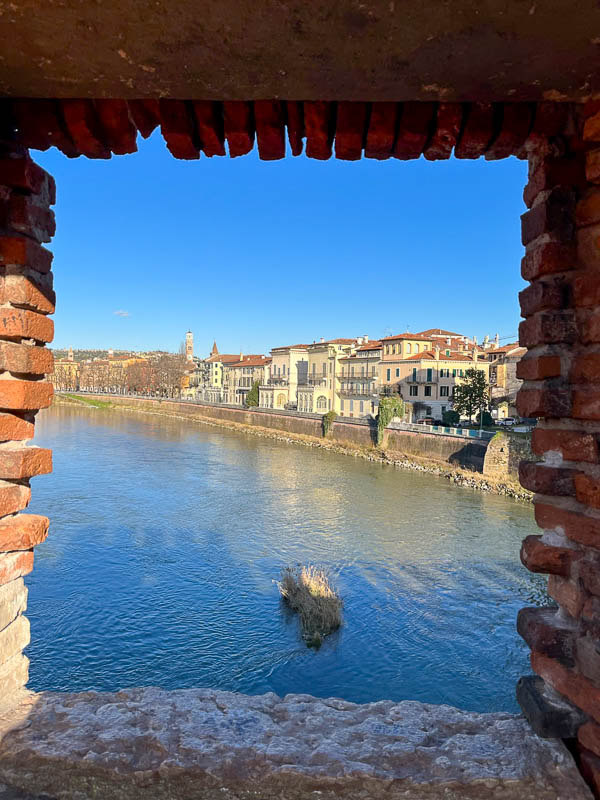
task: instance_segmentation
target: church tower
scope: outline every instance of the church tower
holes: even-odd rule
[[[214,340],[212,349],[210,354],[211,356],[218,355],[219,353],[217,345],[216,340]]]
[[[193,352],[194,348],[193,339],[193,334],[190,330],[186,333],[185,344],[185,353],[186,361],[193,362]]]
[[[68,356],[67,360],[70,362],[73,362],[74,360],[73,348],[71,347],[70,347],[68,352]]]

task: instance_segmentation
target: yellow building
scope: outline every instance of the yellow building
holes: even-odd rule
[[[363,342],[363,336],[358,339],[348,338],[340,338],[315,342],[307,347],[308,365],[306,382],[298,385],[297,392],[298,411],[322,414],[332,410],[339,414],[339,369],[340,360],[351,352],[358,341]]]
[[[271,359],[263,355],[249,355],[243,356],[242,353],[236,362],[225,363],[223,369],[223,386],[224,402],[233,405],[243,406],[247,395],[254,383],[258,381],[259,385],[264,384],[268,377]]]
[[[271,362],[265,382],[259,388],[259,406],[265,408],[276,408],[280,409],[297,407],[297,390],[299,385],[306,385],[308,373],[308,345],[303,344],[279,347],[271,349]]]
[[[79,363],[66,359],[54,360],[54,371],[50,377],[55,391],[77,391],[80,387],[80,368]]]
[[[522,383],[516,376],[516,369],[518,363],[528,350],[517,343],[514,343],[495,348],[487,351],[486,355],[490,363],[489,370],[489,377],[491,389],[492,407],[492,414],[498,419],[504,419],[509,416],[517,416],[516,401],[516,395]]]
[[[339,404],[339,413],[343,416],[358,418],[376,416],[378,412],[380,384],[380,374],[383,346],[380,341],[369,342],[367,337],[367,342],[362,341],[351,354],[345,356],[340,359],[339,386],[338,392]]]

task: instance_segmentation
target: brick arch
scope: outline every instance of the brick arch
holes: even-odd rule
[[[29,639],[22,579],[33,567],[33,549],[48,533],[46,518],[19,513],[29,504],[31,477],[51,470],[50,452],[27,444],[32,437],[36,410],[50,405],[52,390],[44,376],[51,371],[52,324],[48,316],[54,311],[50,253],[44,246],[54,234],[54,181],[30,159],[27,148],[57,147],[68,156],[103,158],[135,151],[137,133],[147,137],[159,126],[171,153],[179,158],[248,153],[256,142],[261,159],[283,158],[287,137],[290,153],[319,159],[400,158],[500,158],[512,155],[529,159],[529,181],[524,192],[522,276],[530,285],[521,292],[521,343],[529,349],[517,372],[524,382],[518,401],[520,414],[541,418],[532,441],[537,460],[521,464],[521,483],[535,493],[535,518],[544,533],[525,539],[521,559],[530,570],[550,574],[549,592],[557,608],[522,610],[517,628],[532,649],[532,667],[538,677],[520,681],[518,697],[533,726],[542,734],[578,738],[582,766],[591,783],[600,791],[600,465],[600,106],[547,103],[358,103],[265,101],[224,103],[175,100],[4,100],[0,102],[0,270],[2,301],[0,320],[0,604],[0,652],[0,697],[23,686],[27,679],[27,660],[22,651]]]

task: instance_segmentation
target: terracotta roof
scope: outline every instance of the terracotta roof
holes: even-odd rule
[[[214,363],[219,362],[228,363],[232,361],[239,361],[239,354],[220,354],[208,357],[205,361],[209,363]]]
[[[372,350],[381,349],[383,345],[381,341],[374,341],[367,344],[357,347],[357,351]]]
[[[284,346],[280,346],[272,348],[271,352],[283,350],[296,349],[306,349],[311,346],[307,344],[293,344],[295,345]]]
[[[272,359],[261,355],[247,355],[249,356],[244,356],[242,361],[240,361],[238,356],[235,362],[225,365],[229,368],[238,368],[252,366],[263,366],[269,363],[271,363]]]
[[[501,347],[485,351],[490,354],[495,353],[506,353],[510,351],[521,349],[525,351],[527,349],[523,347],[517,342],[505,345]]]
[[[471,354],[461,353],[452,350],[448,356],[442,351],[440,351],[439,358],[440,361],[456,361],[471,362],[474,360]],[[436,358],[435,351],[429,350],[409,356],[402,360],[406,361],[407,360],[437,360]]]
[[[429,329],[420,332],[420,335],[425,336],[443,336],[457,338],[461,338],[463,334],[456,333],[439,328],[437,329]]]
[[[382,338],[380,342],[388,342],[394,340],[426,341],[429,342],[431,338],[425,337],[421,334],[402,333],[392,336]]]

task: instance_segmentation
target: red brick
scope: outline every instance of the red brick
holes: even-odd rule
[[[394,157],[404,160],[419,158],[430,136],[430,130],[435,117],[436,109],[436,103],[414,102],[404,102],[402,106],[397,137],[394,147]]]
[[[490,103],[473,103],[465,108],[463,130],[459,137],[454,153],[455,157],[460,159],[464,158],[475,159],[484,155],[493,137],[495,124],[494,117],[494,106]]]
[[[51,276],[42,276],[34,272],[28,274],[10,274],[0,277],[0,302],[35,310],[45,314],[54,314],[56,297],[52,287]]]
[[[521,561],[528,570],[535,573],[545,573],[559,575],[566,577],[570,575],[571,564],[574,559],[580,558],[580,551],[570,548],[553,546],[542,541],[542,537],[537,535],[530,535],[525,538],[522,544],[520,555]]]
[[[534,651],[531,655],[532,669],[557,691],[566,697],[579,708],[596,720],[600,719],[600,689],[596,688],[590,681],[564,666],[556,660]]]
[[[27,410],[36,410],[50,406],[53,394],[53,387],[50,381],[40,381],[4,379],[0,381],[0,409]]]
[[[535,137],[540,137],[545,139],[557,136],[564,132],[566,126],[569,120],[569,104],[549,101],[545,101],[536,103],[535,114],[532,131],[530,136]]]
[[[372,105],[365,147],[365,158],[386,159],[392,156],[396,132],[396,128],[399,105],[394,102],[374,102]]]
[[[11,338],[19,338],[32,339],[46,343],[52,341],[54,332],[54,324],[52,320],[40,314],[31,311],[8,307],[0,307],[0,336]]]
[[[6,553],[0,553],[0,585],[6,584],[13,580],[26,575],[30,573],[33,568],[34,556],[33,549],[25,551],[18,551]]]
[[[589,420],[600,420],[600,391],[590,388],[580,390],[578,389],[573,390],[572,417],[576,419]]]
[[[586,154],[586,178],[592,183],[600,183],[600,148],[588,151]]]
[[[579,627],[583,633],[588,633],[596,637],[600,637],[600,597],[594,595],[590,595],[583,608],[579,623]]]
[[[569,157],[547,158],[539,162],[529,177],[529,181],[525,188],[523,196],[525,204],[530,207],[537,196],[540,192],[549,190],[557,186],[568,187],[581,187],[586,184],[584,159],[580,153]]]
[[[48,375],[53,372],[54,357],[51,350],[45,347],[4,341],[0,341],[0,369],[16,374]]]
[[[591,434],[583,432],[567,430],[559,430],[537,427],[533,430],[531,445],[534,453],[541,455],[549,451],[559,451],[566,461],[577,461],[597,463],[599,453],[597,439]]]
[[[578,264],[580,268],[589,270],[593,272],[597,272],[600,262],[600,224],[596,223],[587,226],[578,228],[576,239]]]
[[[577,256],[574,246],[556,242],[543,242],[528,250],[521,263],[521,273],[524,280],[532,281],[545,275],[560,273],[575,269],[577,265]]]
[[[528,385],[521,388],[517,395],[517,405],[518,413],[524,417],[537,417],[558,418],[571,416],[571,390],[569,386],[548,380],[531,389]]]
[[[228,101],[223,103],[224,109],[224,131],[228,146],[229,156],[233,158],[244,155],[250,152],[254,145],[254,125],[252,109],[249,103],[242,101]]]
[[[51,269],[53,256],[52,253],[44,248],[38,243],[28,238],[17,236],[0,236],[0,266],[17,266],[28,267],[37,272],[44,274],[48,273]]]
[[[580,581],[570,580],[561,576],[551,574],[548,579],[547,593],[551,597],[575,619],[579,618],[581,614],[586,601],[590,597]]]
[[[137,151],[137,130],[130,117],[127,101],[122,99],[96,99],[95,108],[99,123],[102,141],[116,154],[129,154]]]
[[[59,106],[56,100],[27,98],[22,100],[12,100],[13,113],[19,132],[19,141],[25,148],[45,150],[54,145],[62,152],[69,157],[75,157],[79,155],[73,143],[63,130],[62,126],[59,120]]]
[[[225,156],[224,137],[223,110],[221,103],[210,101],[193,101],[193,107],[196,123],[196,128],[200,141],[201,148],[205,155],[209,157],[216,156]]]
[[[294,101],[286,101],[287,130],[290,149],[293,156],[297,156],[302,153],[304,144],[303,139],[305,134],[304,129],[304,110],[302,102]]]
[[[257,142],[260,160],[277,160],[285,157],[285,133],[284,118],[282,102],[277,100],[267,101],[254,101],[254,111]]]
[[[590,720],[579,728],[577,736],[578,741],[583,747],[599,756],[600,754],[600,725]]]
[[[585,589],[592,594],[600,596],[600,555],[597,550],[588,547],[582,558],[575,562],[570,576],[581,580]]]
[[[580,637],[575,640],[575,661],[580,673],[598,687],[600,684],[600,641],[590,635],[584,637]]]
[[[0,450],[0,478],[11,480],[20,480],[42,474],[49,474],[52,470],[52,450],[34,446],[22,447],[10,447],[2,446]]]
[[[573,382],[600,382],[600,353],[593,352],[577,356],[574,358],[570,374],[570,377]]]
[[[55,187],[54,179],[28,156],[19,156],[14,158],[0,158],[0,185],[8,186],[26,193],[39,194],[46,191],[51,199],[51,205],[56,201],[54,193]]]
[[[600,549],[600,518],[591,517],[585,514],[565,509],[544,502],[536,502],[534,507],[536,522],[541,529],[552,530],[560,527],[569,539],[584,545]]]
[[[6,515],[15,513],[27,507],[31,497],[31,489],[27,486],[5,482],[0,480],[0,517]]]
[[[502,106],[503,116],[500,132],[486,152],[486,160],[493,160],[505,158],[517,154],[527,138],[532,127],[534,107],[530,104],[505,102]]]
[[[128,100],[127,102],[132,120],[138,130],[144,139],[148,138],[160,123],[159,106],[159,101],[155,99],[143,99],[141,100]]]
[[[0,200],[0,226],[12,230],[29,237],[39,242],[49,242],[55,233],[56,227],[54,213],[47,205],[37,202],[37,197],[14,193],[5,201]]]
[[[575,193],[561,187],[554,188],[544,201],[528,211],[521,216],[522,226],[522,242],[525,246],[543,234],[549,234],[560,242],[570,242],[574,234],[574,223]]]
[[[582,308],[576,310],[576,316],[579,333],[579,337],[582,344],[587,344],[600,343],[600,309],[588,309]]]
[[[593,272],[582,271],[574,274],[572,282],[572,294],[575,305],[579,307],[596,306],[600,306],[600,274]]]
[[[597,112],[586,119],[583,128],[583,141],[600,142],[600,112]]]
[[[461,125],[463,108],[461,103],[440,103],[438,107],[434,133],[430,140],[427,144],[423,151],[424,157],[429,160],[438,160],[450,158],[453,149],[456,144]]]
[[[550,278],[543,280],[536,280],[519,293],[519,297],[522,317],[529,317],[538,311],[559,310],[569,308],[570,286],[564,278]]]
[[[33,438],[34,434],[34,426],[33,422],[26,419],[22,416],[10,413],[0,412],[0,442],[12,440],[28,440]]]
[[[575,315],[572,311],[556,311],[554,312],[541,312],[520,323],[519,330],[519,341],[522,346],[530,348],[540,344],[565,343],[571,343],[576,341],[578,337],[578,332]]]
[[[579,755],[579,766],[582,775],[590,787],[596,799],[600,798],[600,758],[596,757],[593,753],[583,748],[580,748]]]
[[[578,203],[576,207],[576,222],[578,226],[584,226],[596,223],[600,223],[600,190],[594,188],[587,192],[584,196]]]
[[[570,496],[574,494],[574,479],[575,471],[569,468],[553,467],[531,461],[522,461],[519,466],[519,476],[521,484],[532,492],[555,496]]]
[[[106,143],[102,141],[102,133],[93,100],[77,99],[62,99],[60,105],[64,121],[70,137],[79,153],[90,158],[102,158],[107,159],[111,157],[110,150]]]
[[[339,102],[337,106],[335,145],[335,157],[342,160],[359,160],[362,155],[363,143],[365,138],[367,119],[367,104],[363,102]]]
[[[195,127],[192,117],[193,110],[187,101],[167,99],[160,99],[159,104],[161,123],[161,132],[166,143],[168,149],[175,158],[189,160],[198,159],[200,155],[199,146],[195,132]]]
[[[47,539],[49,523],[48,517],[30,514],[18,514],[0,519],[0,552],[25,550],[29,550]]]
[[[563,665],[573,667],[575,663],[573,649],[574,651],[575,626],[565,622],[564,618],[559,619],[557,607],[545,607],[541,608],[524,608],[519,611],[517,619],[517,631],[528,645],[530,649],[556,659]]]
[[[335,126],[335,107],[333,103],[324,101],[304,102],[304,121],[306,137],[306,156],[321,160],[327,160],[332,155],[332,145]]]
[[[559,355],[549,355],[537,356],[533,354],[527,355],[516,364],[516,375],[520,380],[531,381],[543,380],[549,378],[559,377],[561,374],[561,361]]]
[[[595,508],[600,508],[600,480],[585,473],[581,472],[575,475],[574,480],[577,501]]]

